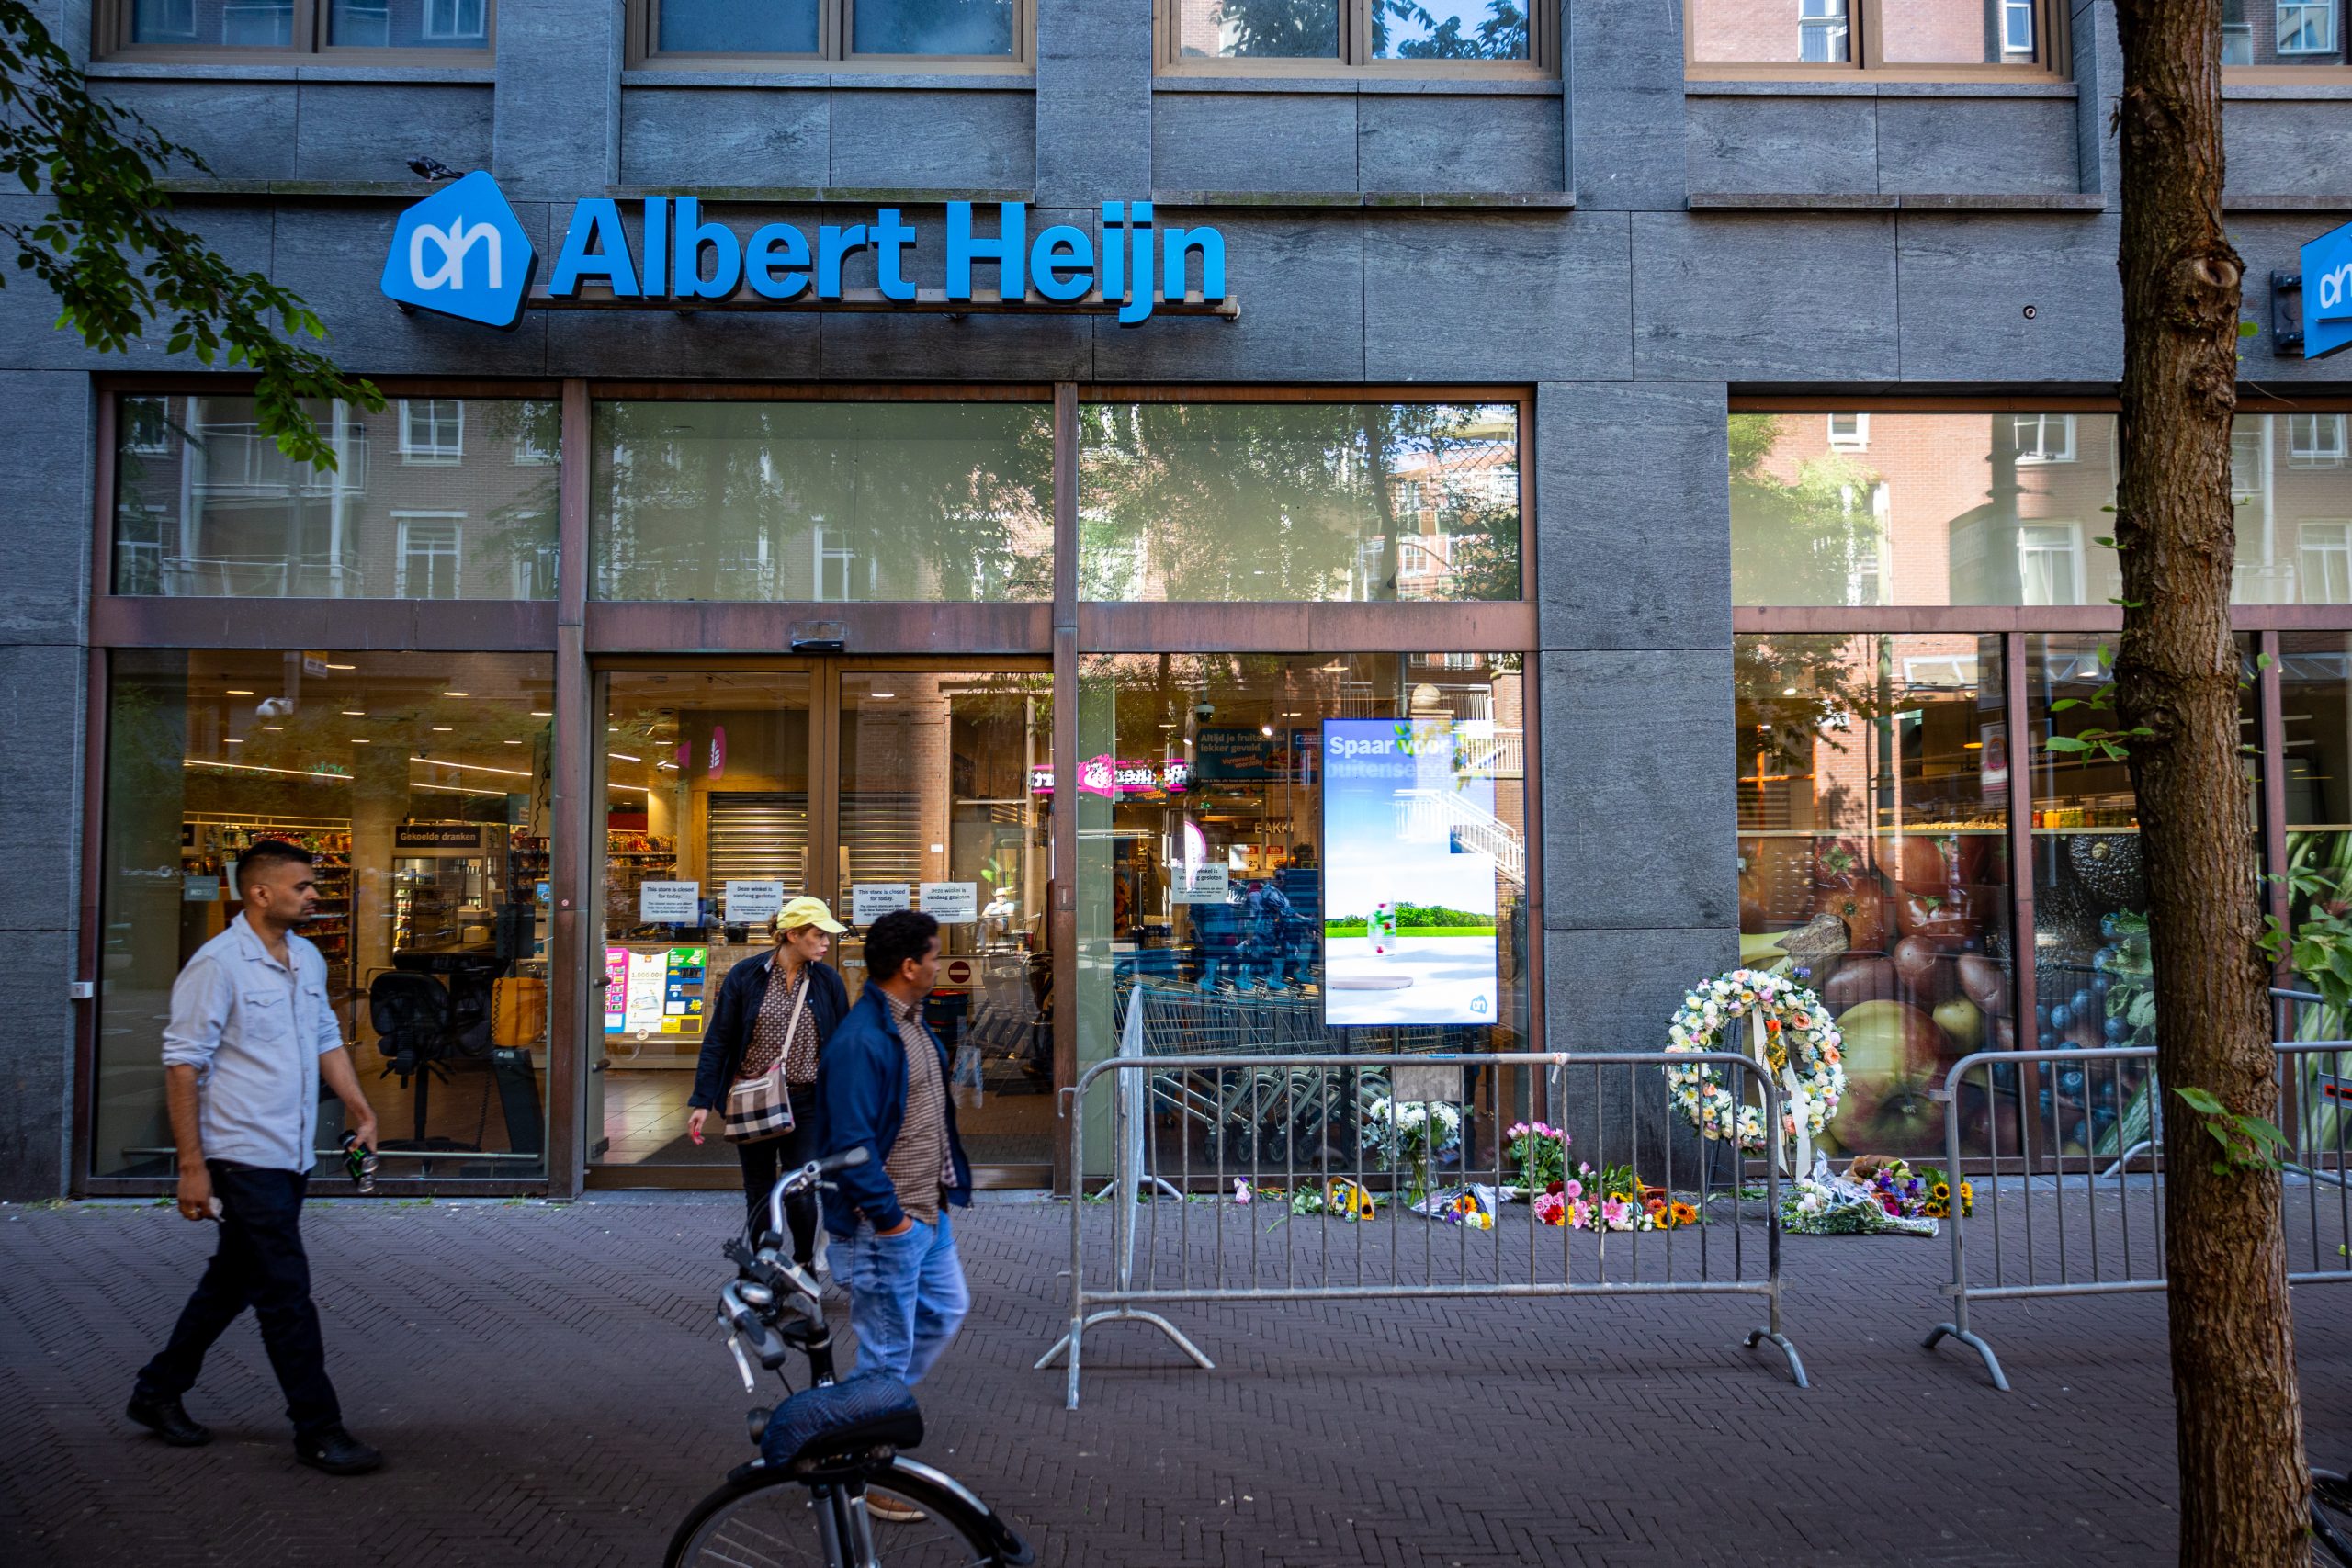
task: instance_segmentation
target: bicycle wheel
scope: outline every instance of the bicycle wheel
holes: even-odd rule
[[[2335,1472],[2315,1470],[2311,1473],[2313,1485],[2312,1503],[2312,1561],[2315,1565],[2335,1565],[2338,1568],[2352,1568],[2352,1482]]]
[[[720,1487],[699,1504],[674,1533],[665,1562],[667,1568],[827,1568],[823,1527],[816,1496],[808,1487],[780,1474],[759,1472]],[[1027,1549],[984,1511],[976,1512],[963,1498],[916,1475],[894,1470],[877,1474],[865,1485],[869,1506],[876,1502],[918,1509],[923,1517],[900,1523],[877,1517],[872,1526],[876,1561],[886,1568],[1005,1568],[1030,1561]]]

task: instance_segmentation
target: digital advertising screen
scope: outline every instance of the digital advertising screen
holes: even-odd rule
[[[1497,863],[1475,846],[1498,832],[1492,773],[1466,768],[1453,719],[1442,717],[1403,720],[1327,719],[1322,728],[1322,816],[1325,842],[1325,1022],[1331,1027],[1494,1023],[1498,1018]]]

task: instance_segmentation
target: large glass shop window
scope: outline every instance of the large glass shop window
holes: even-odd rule
[[[1094,601],[1295,601],[1509,600],[1521,596],[1519,412],[1517,404],[1201,403],[1090,404],[1080,421],[1080,597]]]
[[[108,709],[96,1108],[92,1175],[168,1178],[175,1169],[160,1056],[173,982],[187,961],[238,915],[234,866],[244,847],[261,839],[295,842],[315,854],[316,911],[300,931],[326,961],[331,998],[359,1077],[378,1112],[387,1177],[524,1178],[543,1175],[548,942],[550,659],[545,655],[137,650],[114,655]],[[342,1107],[330,1095],[322,1105],[319,1148],[332,1152],[340,1134]]]
[[[1081,1064],[1116,1053],[1138,1000],[1132,1047],[1153,1053],[1269,1047],[1389,1051],[1518,1049],[1527,1038],[1528,877],[1522,679],[1517,655],[1127,655],[1091,657],[1081,670],[1078,793]]]
[[[2008,851],[2012,743],[1998,637],[1740,636],[1736,649],[1741,939],[1744,963],[1756,967],[1788,966],[1819,992],[1844,1032],[1849,1091],[1825,1144],[1848,1152],[1928,1156],[1942,1151],[1943,1108],[1930,1098],[1954,1060],[1979,1048],[2007,1048],[2015,1042]],[[1978,1137],[1990,1109],[1980,1100],[1963,1108]]]
[[[156,394],[121,397],[117,405],[113,592],[136,595],[470,600],[552,598],[555,594],[560,407],[551,401],[393,397],[376,413],[345,402],[310,404],[320,433],[337,458],[333,470],[292,462],[260,431],[252,397]]]
[[[1039,602],[1052,597],[1051,409],[1016,403],[623,402],[595,408],[592,592],[609,600]]]
[[[2112,536],[2117,457],[2113,415],[2067,412],[1969,414],[1830,412],[1732,414],[1729,424],[1735,603],[1743,605],[2104,605],[2121,592],[2115,552],[2098,542]],[[2233,596],[2236,604],[2352,604],[2352,460],[2346,412],[2242,414],[2233,424],[2231,480],[2238,541]]]
[[[2049,737],[2075,738],[2086,729],[2121,728],[2100,694],[2112,683],[2111,639],[2081,636],[2038,636],[2026,638],[2025,658],[2030,703],[2027,761],[2032,769],[2035,1043],[2044,1050],[2154,1045],[2158,1022],[2153,992],[2154,967],[2135,796],[2126,765],[2096,751],[2051,750]],[[2063,1153],[2112,1156],[2144,1137],[2149,1119],[2145,1072],[2134,1065],[2119,1075],[2061,1066],[2041,1078],[2039,1112],[2049,1145]],[[2241,634],[2241,732],[2250,746],[2258,733],[2256,669],[2248,638]],[[2256,829],[2255,758],[2247,756],[2244,826],[2250,835]]]

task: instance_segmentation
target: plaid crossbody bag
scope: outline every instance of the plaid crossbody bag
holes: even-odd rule
[[[792,1132],[795,1124],[785,1073],[790,1056],[788,1046],[772,1068],[755,1077],[736,1082],[728,1090],[723,1117],[723,1135],[731,1143],[747,1144],[774,1140]],[[791,1041],[807,1000],[809,980],[805,974],[797,992],[785,1039]]]

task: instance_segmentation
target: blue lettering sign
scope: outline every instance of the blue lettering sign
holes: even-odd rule
[[[668,300],[839,301],[848,294],[843,274],[854,258],[874,252],[875,291],[886,301],[937,310],[944,303],[976,301],[975,268],[994,269],[997,305],[1099,303],[1128,327],[1148,321],[1162,299],[1189,302],[1197,272],[1200,300],[1221,305],[1227,298],[1226,245],[1216,228],[1155,230],[1151,202],[1104,202],[1100,239],[1073,225],[1052,225],[1030,240],[1026,203],[998,202],[993,233],[980,232],[972,201],[945,202],[945,288],[925,299],[909,276],[909,254],[922,236],[896,207],[880,209],[871,224],[820,225],[813,237],[793,223],[766,223],[744,239],[720,219],[706,219],[695,197],[642,197],[634,245],[616,200],[594,197],[572,206],[546,298],[571,303],[594,284],[617,302],[657,308]],[[535,259],[530,243],[489,175],[476,172],[421,200],[400,219],[380,287],[395,301],[500,326],[512,326],[525,305]]]
[[[2317,359],[2352,346],[2352,224],[2344,225],[2301,247],[2304,308],[2304,358]]]

